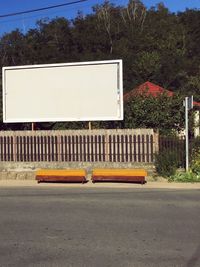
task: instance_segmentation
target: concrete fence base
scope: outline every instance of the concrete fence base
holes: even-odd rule
[[[152,178],[151,177],[155,174],[155,168],[153,164],[147,163],[115,163],[111,162],[111,163],[107,162],[95,163],[97,162],[90,163],[92,162],[77,162],[64,163],[52,162],[39,162],[23,163],[19,162],[11,163],[6,162],[0,164],[0,180],[35,180],[35,172],[40,169],[71,169],[82,168],[86,170],[88,175],[87,179],[89,179],[90,180],[92,169],[97,168],[123,168],[127,169],[129,168],[144,169],[147,171],[148,175],[147,180]]]

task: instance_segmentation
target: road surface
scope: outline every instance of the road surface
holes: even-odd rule
[[[0,267],[14,266],[19,267],[39,266],[44,267],[145,267],[171,267],[175,266],[192,267],[200,267],[200,190],[151,189],[143,188],[87,188],[83,186],[79,188],[55,187],[43,187],[39,185],[34,187],[0,187]]]

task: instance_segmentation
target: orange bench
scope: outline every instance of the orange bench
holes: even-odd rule
[[[94,169],[92,173],[92,181],[93,183],[101,181],[118,182],[139,182],[142,184],[146,183],[145,182],[145,177],[147,176],[147,172],[145,170],[141,169]]]
[[[87,182],[86,177],[86,171],[82,169],[77,169],[61,170],[45,169],[41,169],[43,170],[38,170],[36,173],[36,179],[38,182],[79,182],[83,183]]]

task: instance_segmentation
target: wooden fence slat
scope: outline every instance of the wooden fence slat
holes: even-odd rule
[[[128,137],[129,136],[125,135],[125,153],[124,157],[125,155],[124,161],[126,162],[130,162],[129,157],[129,150],[128,141]]]
[[[87,136],[83,135],[83,160],[85,163],[86,159],[86,137]]]
[[[62,134],[60,137],[60,159],[63,163],[64,159],[65,149],[64,138]]]
[[[133,156],[134,160],[132,161],[137,162],[138,161],[137,158],[137,142],[136,135],[134,135],[133,138]]]
[[[109,135],[108,139],[105,141],[108,141],[107,148],[106,154],[107,153],[106,161],[113,162],[113,136],[111,135]]]
[[[154,145],[153,141],[154,143],[153,136],[152,134],[150,137],[150,156],[151,154],[150,159],[151,157],[151,162],[153,162],[154,158],[154,148],[153,150],[154,146]]]
[[[141,153],[142,155],[141,156],[142,162],[145,162],[145,142],[144,135],[142,135],[141,138],[141,148],[142,152]]]
[[[82,162],[83,160],[83,144],[82,137],[80,134],[79,139],[79,154],[80,152],[79,157],[79,161]]]
[[[149,143],[150,145],[149,135],[146,135],[146,150],[147,160],[148,164],[150,160],[148,159],[150,159],[149,155],[150,157],[149,152]]]
[[[76,160],[77,162],[80,161],[80,148],[79,150],[80,147],[79,136],[76,135],[75,139],[76,147],[75,145],[76,155]]]
[[[109,147],[108,141],[108,137],[107,135],[103,135],[102,138],[102,152],[103,158],[101,159],[105,162],[108,161],[109,156],[108,152],[109,154],[108,149],[108,145]]]
[[[91,153],[91,157],[90,161],[93,162],[94,160],[94,142],[93,137],[94,136],[90,135],[90,145]]]
[[[102,161],[102,157],[101,152],[102,154],[101,150],[101,146],[102,140],[101,142],[101,137],[102,136],[98,135],[96,136],[97,140],[96,142],[98,143],[96,143],[97,147],[97,156],[96,160],[97,162],[101,162]]]
[[[120,139],[121,145],[121,162],[124,162],[124,137],[125,136],[121,135],[121,141]]]
[[[119,135],[117,135],[116,138],[116,153],[117,155],[115,159],[116,162],[120,162],[120,155],[121,153],[120,148],[120,144]]]
[[[138,162],[141,162],[141,137],[139,134],[137,137],[138,151]]]
[[[112,138],[112,143],[111,141],[112,147],[112,158],[113,160],[111,161],[115,162],[116,160],[117,155],[116,142],[115,137],[117,136],[113,135]]]
[[[87,135],[87,161],[90,162],[90,137],[91,136]]]

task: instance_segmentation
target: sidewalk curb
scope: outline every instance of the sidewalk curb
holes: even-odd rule
[[[52,188],[56,187],[63,188],[96,188],[94,189],[100,188],[104,188],[121,189],[119,188],[132,189],[136,188],[143,189],[174,189],[189,190],[193,189],[200,190],[200,183],[170,183],[166,181],[167,182],[147,182],[147,183],[143,185],[135,183],[105,183],[103,182],[93,183],[90,181],[84,184],[78,183],[79,184],[73,183],[39,183],[38,185],[37,181],[33,180],[0,180],[0,188],[7,187],[29,187],[46,188]]]

